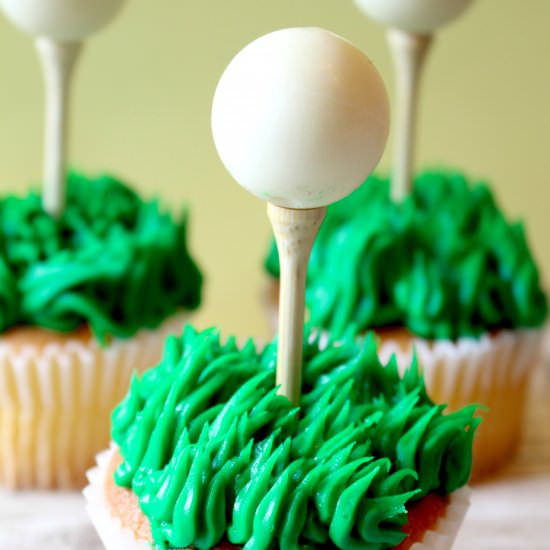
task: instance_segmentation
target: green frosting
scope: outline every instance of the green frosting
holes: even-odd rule
[[[154,328],[180,308],[193,309],[199,306],[202,277],[188,251],[186,242],[187,214],[176,220],[161,210],[156,201],[146,202],[122,183],[106,175],[92,179],[72,173],[68,179],[66,208],[58,220],[44,213],[39,194],[31,194],[24,198],[10,196],[0,199],[0,332],[18,325],[32,325],[69,333],[87,322],[100,342],[109,336],[129,337],[142,328]]]
[[[224,539],[247,550],[278,548],[286,550],[313,549],[375,550],[395,547],[407,536],[400,530],[407,521],[407,504],[429,493],[448,494],[468,482],[473,436],[479,421],[473,405],[455,413],[443,414],[444,407],[431,403],[415,364],[401,379],[394,359],[384,368],[377,359],[375,337],[345,340],[322,347],[313,333],[305,332],[302,405],[297,409],[275,390],[276,341],[258,352],[251,340],[239,349],[233,338],[222,344],[215,328],[198,333],[188,325],[181,336],[169,338],[161,364],[132,381],[128,395],[113,413],[112,435],[124,460],[115,473],[116,484],[132,489],[151,525],[155,547],[209,549]]]
[[[373,176],[353,194],[330,207],[313,250],[309,267],[306,299],[312,323],[339,335],[352,328],[359,331],[387,326],[404,326],[420,337],[454,339],[464,336],[478,336],[491,330],[537,327],[543,324],[547,315],[547,301],[540,285],[538,271],[527,244],[523,224],[510,223],[499,209],[489,188],[482,183],[470,184],[462,174],[447,172],[423,172],[416,177],[412,193],[399,205],[390,200],[388,180]],[[266,263],[267,272],[278,278],[279,268],[276,246],[273,241]]]

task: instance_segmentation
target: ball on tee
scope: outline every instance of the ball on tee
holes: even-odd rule
[[[356,4],[365,14],[382,23],[401,30],[422,34],[430,33],[450,22],[456,18],[470,5],[472,0],[355,0]]]
[[[16,26],[34,36],[47,37],[61,41],[78,41],[98,30],[109,22],[116,15],[125,0],[0,0],[0,6],[8,17]]]
[[[233,59],[222,76],[215,93],[212,110],[212,128],[214,140],[222,161],[238,183],[257,196],[276,205],[291,208],[313,208],[327,205],[346,196],[362,183],[378,162],[383,152],[388,133],[389,109],[385,87],[376,69],[364,54],[346,40],[326,30],[315,28],[293,28],[273,32],[258,39],[247,46]]]

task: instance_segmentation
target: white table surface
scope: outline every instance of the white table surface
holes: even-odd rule
[[[524,440],[519,452],[514,461],[494,478],[474,488],[471,507],[453,550],[550,550],[550,370],[546,364],[539,372],[532,387]],[[82,497],[77,493],[12,493],[0,492],[0,550],[103,550],[87,518]]]

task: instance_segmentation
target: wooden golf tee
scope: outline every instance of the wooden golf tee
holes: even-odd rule
[[[46,100],[44,167],[43,207],[50,215],[58,217],[64,209],[65,203],[67,125],[71,78],[81,47],[81,42],[59,42],[46,37],[41,37],[36,40],[36,46],[41,62],[44,76]]]
[[[418,109],[418,90],[423,64],[432,42],[432,34],[417,34],[397,29],[389,29],[388,34],[388,40],[392,51],[396,72],[396,113],[392,183],[392,195],[395,201],[400,201],[409,193],[412,184],[417,113]]]
[[[312,247],[326,212],[326,207],[310,209],[291,209],[268,204],[268,216],[272,225],[279,253],[280,265],[280,281],[278,347],[276,383],[280,388],[280,393],[284,395],[295,405],[299,406],[301,391],[301,378],[304,326],[305,294],[307,267]]]

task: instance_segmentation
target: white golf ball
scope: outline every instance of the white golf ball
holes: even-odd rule
[[[125,0],[0,0],[0,6],[11,21],[19,28],[35,36],[47,37],[61,41],[78,41],[98,30],[109,22],[116,15]]]
[[[215,93],[212,111],[212,129],[215,143],[223,163],[238,183],[255,195],[276,205],[291,208],[315,208],[337,201],[350,193],[361,184],[379,161],[386,143],[389,123],[389,110],[387,94],[382,80],[374,66],[360,50],[339,36],[320,28],[290,28],[270,33],[249,44],[233,59],[222,76]]]
[[[366,14],[378,21],[395,28],[410,32],[422,34],[430,33],[452,21],[456,18],[471,4],[472,0],[355,0],[358,7]]]

